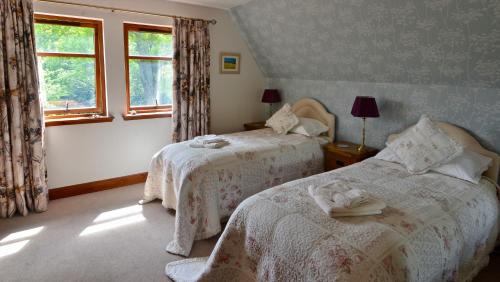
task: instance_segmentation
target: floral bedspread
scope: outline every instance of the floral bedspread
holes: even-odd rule
[[[231,215],[241,201],[263,190],[289,181],[323,172],[323,153],[321,147],[321,139],[308,137],[298,134],[278,135],[270,129],[264,129],[223,135],[231,144],[219,149],[189,148],[190,141],[168,145],[154,156],[150,166],[145,187],[143,202],[148,202],[158,198],[162,200],[163,206],[176,210],[174,240],[167,245],[167,252],[188,256],[194,240],[206,239],[221,232],[220,220]]]
[[[247,199],[234,212],[210,257],[177,261],[167,265],[165,273],[176,281],[398,281],[470,281],[479,270],[488,263],[489,253],[493,250],[498,231],[498,220],[499,206],[494,185],[484,179],[477,185],[436,173],[429,173],[422,175],[411,175],[400,165],[374,159],[370,159],[352,166],[284,184],[262,192]],[[387,207],[381,215],[349,218],[330,218],[317,206],[307,192],[307,187],[312,184],[321,184],[332,182],[335,178],[358,183],[373,196],[386,201]]]

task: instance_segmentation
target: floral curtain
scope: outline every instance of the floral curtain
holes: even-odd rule
[[[43,111],[38,93],[38,82],[35,46],[33,13],[32,0],[1,0],[0,5],[0,217],[11,217],[17,212],[22,215],[27,215],[29,211],[40,212],[47,210],[48,200],[48,194],[46,178],[45,154],[43,140],[44,125],[43,120]]]
[[[176,18],[174,22],[173,35],[174,49],[173,66],[174,70],[173,103],[173,142],[178,142],[188,140],[200,135],[208,134],[210,122],[210,42],[208,22],[200,20],[180,19]]]

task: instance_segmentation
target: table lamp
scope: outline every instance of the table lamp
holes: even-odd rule
[[[358,151],[363,151],[365,146],[365,128],[366,118],[374,118],[379,117],[379,113],[375,98],[368,96],[357,96],[352,107],[351,114],[356,117],[360,117],[363,118],[362,141],[361,145],[358,147]]]
[[[281,102],[281,99],[279,91],[276,89],[266,89],[263,94],[261,102],[264,103],[269,103],[269,116],[273,115],[272,114],[272,104]]]

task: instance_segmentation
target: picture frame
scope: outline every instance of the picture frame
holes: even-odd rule
[[[220,73],[223,74],[240,74],[241,56],[239,53],[235,53],[221,52],[220,55]]]

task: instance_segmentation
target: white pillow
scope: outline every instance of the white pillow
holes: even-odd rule
[[[387,145],[400,159],[410,173],[415,174],[422,174],[433,168],[448,162],[462,153],[463,147],[452,138],[445,133],[426,116],[422,116],[417,124],[402,134],[395,140],[387,144]]]
[[[271,127],[276,133],[281,134],[285,134],[300,122],[297,117],[292,111],[291,106],[287,103],[270,118],[266,122],[266,126]]]
[[[492,162],[492,159],[479,154],[469,150],[465,150],[462,154],[449,162],[439,167],[432,169],[433,171],[468,181],[478,185],[482,175],[489,167]]]
[[[463,153],[449,162],[431,170],[442,174],[457,178],[477,184],[478,184],[483,173],[488,169],[492,162],[491,158],[482,155],[469,150],[464,150]],[[402,163],[401,159],[389,148],[385,148],[376,155],[375,158],[396,163]]]
[[[315,119],[307,118],[298,118],[300,123],[290,130],[291,132],[301,134],[306,136],[315,137],[329,130],[329,128],[321,122]]]

